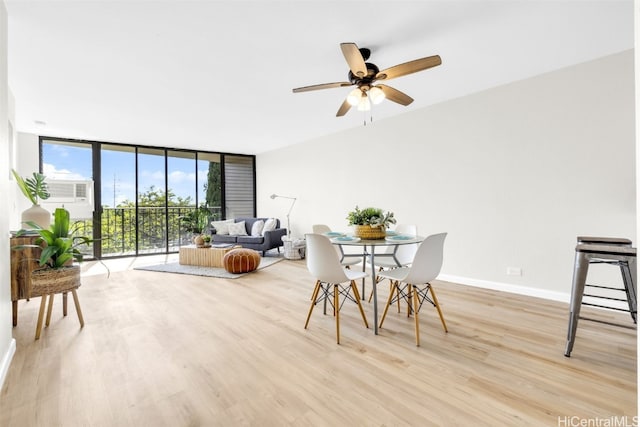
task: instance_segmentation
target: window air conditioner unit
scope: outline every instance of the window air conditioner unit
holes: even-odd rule
[[[49,198],[41,202],[41,205],[52,212],[58,207],[64,207],[69,211],[72,219],[83,219],[92,218],[94,208],[93,185],[93,180],[54,180],[52,179],[47,181],[47,186],[50,194]]]

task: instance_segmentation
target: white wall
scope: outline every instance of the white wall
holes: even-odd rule
[[[26,133],[17,133],[15,145],[16,151],[16,157],[15,169],[22,177],[29,177],[35,172],[39,172],[39,136]],[[31,206],[31,202],[22,194],[13,181],[12,181],[15,192],[15,196],[13,200],[10,219],[10,224],[11,230],[17,230],[21,228],[21,213]]]
[[[448,231],[442,277],[472,284],[505,289],[568,301],[576,235],[624,236],[635,240],[636,230],[634,64],[634,51],[626,52],[404,114],[365,126],[257,156],[258,210],[260,216],[276,215],[283,219],[289,204],[267,198],[272,192],[299,197],[291,217],[294,235],[310,232],[313,223],[325,223],[338,230],[347,230],[346,213],[355,206],[374,206],[394,211],[399,222],[417,224],[420,235]],[[507,276],[508,266],[522,268],[523,276]],[[341,120],[359,120],[348,115]]]
[[[8,126],[9,114],[9,96],[7,64],[7,14],[4,1],[0,0],[0,195],[6,198],[9,193],[9,143]],[[7,243],[0,245],[0,285],[0,334],[0,389],[5,378],[15,350],[15,341],[12,337],[12,319],[10,287],[9,246]],[[0,236],[7,240],[9,234],[9,213],[7,209],[0,209]]]

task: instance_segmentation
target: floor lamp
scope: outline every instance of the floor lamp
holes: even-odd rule
[[[273,194],[269,197],[272,199],[279,198],[283,198],[292,200],[292,202],[288,212],[286,216],[287,218],[287,236],[290,241],[291,236],[290,219],[290,214],[297,199],[297,198],[293,197],[285,196],[274,194]]]

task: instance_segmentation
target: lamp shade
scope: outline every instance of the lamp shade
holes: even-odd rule
[[[357,106],[359,103],[363,95],[362,91],[358,88],[356,88],[350,92],[347,97],[347,102],[352,106]]]
[[[361,97],[359,102],[357,106],[357,110],[360,111],[369,111],[371,108],[371,103],[368,96],[367,96],[363,92],[363,96]]]
[[[385,98],[386,97],[384,92],[383,91],[380,87],[374,86],[369,90],[368,94],[371,101],[374,105],[380,104]]]

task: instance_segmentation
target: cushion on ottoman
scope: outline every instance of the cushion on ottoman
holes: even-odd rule
[[[259,252],[251,249],[244,248],[240,248],[229,251],[223,258],[223,264],[226,271],[236,274],[250,272],[256,270],[260,263],[261,258]]]

